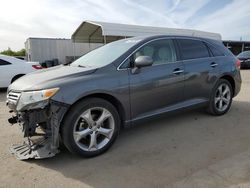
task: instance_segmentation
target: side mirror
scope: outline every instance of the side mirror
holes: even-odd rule
[[[134,63],[135,67],[139,68],[143,67],[150,66],[153,64],[153,59],[149,56],[140,56],[136,58],[135,61],[135,65]]]
[[[151,66],[153,63],[153,59],[149,56],[140,56],[135,59],[134,68],[132,69],[132,73],[135,74],[139,73],[139,69],[142,67]]]

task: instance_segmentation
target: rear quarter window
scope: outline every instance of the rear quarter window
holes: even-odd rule
[[[8,65],[12,64],[2,59],[0,59],[0,66]]]
[[[210,56],[209,53],[207,46],[201,41],[200,40],[186,39],[177,39],[178,44],[180,49],[182,59],[185,60],[201,58],[205,58]]]
[[[223,56],[226,55],[222,52],[220,52],[222,51],[218,49],[214,46],[212,44],[206,43],[206,44],[210,50],[212,54],[212,55],[216,57],[217,56]]]

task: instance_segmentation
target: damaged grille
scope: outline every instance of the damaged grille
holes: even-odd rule
[[[7,102],[8,102],[12,103],[16,105],[21,95],[21,92],[14,91],[10,91],[7,95]]]

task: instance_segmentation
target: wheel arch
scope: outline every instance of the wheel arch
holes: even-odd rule
[[[124,107],[121,102],[117,98],[112,95],[105,93],[93,93],[82,97],[74,102],[69,108],[65,114],[64,117],[66,117],[69,112],[73,107],[74,106],[78,103],[83,100],[85,100],[89,98],[99,98],[107,101],[111,103],[116,109],[121,119],[121,124],[122,126],[125,121],[126,117],[126,113]]]
[[[19,74],[15,75],[11,80],[11,84],[12,83],[17,79],[25,75],[26,74]]]
[[[224,75],[220,77],[220,79],[224,79],[228,81],[231,85],[233,90],[233,97],[235,94],[235,82],[234,78],[230,75]]]

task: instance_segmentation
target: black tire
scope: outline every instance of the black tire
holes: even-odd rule
[[[88,98],[79,102],[73,106],[67,114],[61,126],[61,134],[63,143],[70,152],[87,158],[96,156],[101,154],[108,150],[112,145],[116,139],[119,133],[121,121],[118,113],[115,107],[109,102],[105,100],[98,98]],[[113,116],[114,124],[114,129],[112,136],[106,145],[103,147],[94,151],[86,151],[79,147],[76,142],[73,135],[74,134],[75,124],[78,120],[79,116],[87,110],[95,107],[99,107],[107,109],[112,115]]]
[[[220,79],[216,84],[211,94],[209,104],[207,111],[212,115],[219,116],[224,114],[228,112],[231,106],[233,95],[233,91],[231,83],[227,80],[223,79]],[[216,107],[215,100],[218,89],[222,84],[223,86],[227,85],[230,91],[230,99],[226,108],[222,110],[218,110],[218,107]]]

